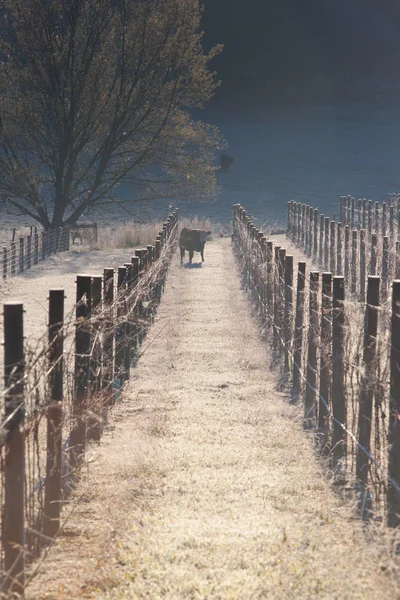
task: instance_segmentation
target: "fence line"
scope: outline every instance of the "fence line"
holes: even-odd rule
[[[303,248],[307,256],[311,257],[320,268],[336,275],[345,275],[347,290],[361,301],[365,302],[367,277],[371,275],[379,275],[382,280],[380,291],[382,302],[388,301],[388,282],[400,276],[400,195],[390,194],[387,202],[373,204],[371,200],[361,199],[356,202],[352,196],[341,196],[340,201],[339,221],[336,221],[336,214],[332,218],[320,213],[317,208],[291,201],[287,204],[287,236],[294,242]]]
[[[118,400],[122,389],[143,350],[143,344],[160,302],[177,237],[178,212],[174,211],[168,218],[153,245],[137,250],[134,256],[117,270],[107,269],[100,275],[77,275],[76,308],[69,314],[64,316],[64,289],[50,290],[48,334],[33,347],[23,342],[23,305],[19,303],[4,303],[5,370],[4,417],[0,432],[0,501],[3,507],[1,522],[3,532],[0,549],[0,598],[24,593],[26,567],[56,536],[62,523],[62,507],[79,480],[88,442],[100,440],[110,409]]]
[[[18,241],[13,240],[9,246],[4,246],[0,258],[0,272],[3,280],[16,275],[30,268],[49,257],[50,255],[69,250],[70,242],[70,231],[69,227],[40,230],[31,227],[31,234],[19,237]]]
[[[336,480],[353,489],[363,518],[385,519],[389,526],[400,525],[400,423],[400,281],[393,281],[391,307],[381,302],[378,292],[383,278],[369,275],[366,282],[366,297],[363,303],[351,296],[351,271],[344,275],[312,271],[307,278],[305,262],[299,262],[292,282],[293,258],[282,248],[273,245],[253,223],[243,207],[235,205],[233,211],[233,243],[247,289],[251,293],[265,331],[272,343],[274,363],[282,368],[282,384],[290,386],[292,402],[302,402],[304,412],[304,426],[314,428],[321,452],[329,456]],[[294,235],[311,253],[321,245],[309,233],[316,223],[322,223],[324,232],[332,229],[324,220],[314,220],[312,228],[301,228],[298,218],[288,232],[290,236]],[[296,214],[306,217],[307,209],[301,208]],[[318,258],[326,259],[324,251]],[[296,299],[292,305],[288,298]]]

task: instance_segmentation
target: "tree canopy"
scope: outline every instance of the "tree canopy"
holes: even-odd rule
[[[201,108],[212,96],[217,83],[207,64],[221,49],[216,47],[206,54],[203,50],[198,0],[0,0],[1,35],[0,46],[0,201],[22,214],[28,215],[47,228],[75,223],[89,209],[114,200],[115,189],[122,183],[130,185],[133,199],[190,197],[208,199],[215,194],[214,152],[221,140],[218,130],[192,118],[190,109]]]

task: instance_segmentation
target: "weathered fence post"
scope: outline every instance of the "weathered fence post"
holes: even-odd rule
[[[338,223],[337,224],[337,260],[336,271],[338,275],[343,275],[343,230],[342,223],[340,222]]]
[[[382,287],[381,291],[382,301],[385,302],[387,298],[388,294],[389,267],[389,240],[387,236],[383,236],[382,255]]]
[[[360,277],[359,275],[360,283],[360,287],[359,298],[361,302],[365,302],[365,297],[366,275],[366,241],[365,239],[366,233],[364,229],[361,229],[359,233],[360,237]]]
[[[49,538],[54,538],[60,528],[61,497],[62,424],[63,378],[63,349],[64,289],[51,289],[49,293],[49,324],[48,329],[49,351],[49,391],[50,395],[47,410],[47,450],[43,534]]]
[[[375,212],[374,219],[375,223],[374,225],[375,233],[378,234],[380,229],[380,207],[379,202],[375,202]]]
[[[325,245],[324,252],[324,268],[329,271],[330,262],[329,258],[330,242],[330,219],[327,217],[325,217],[325,230],[324,241]]]
[[[89,392],[90,396],[89,401],[90,405],[88,407],[90,411],[87,427],[87,440],[100,441],[103,428],[103,409],[101,396],[102,366],[101,356],[100,323],[93,324],[93,313],[98,307],[102,308],[102,276],[92,276],[92,344],[89,377]]]
[[[318,431],[322,449],[325,450],[328,440],[329,417],[331,402],[331,379],[332,347],[332,274],[325,271],[322,275],[321,317],[320,326],[320,338],[321,342],[320,359],[320,378],[318,408]]]
[[[6,449],[4,463],[4,499],[2,540],[4,549],[5,589],[8,597],[13,597],[14,593],[23,596],[25,583],[25,441],[24,420],[25,416],[24,393],[23,306],[19,303],[9,302],[4,304],[4,381],[6,393],[4,402],[5,412]]]
[[[388,472],[389,477],[387,498],[388,508],[388,526],[395,527],[400,524],[400,414],[400,280],[393,281],[392,296],[391,337],[390,369],[389,436],[388,434],[389,449]]]
[[[314,209],[313,220],[313,226],[314,230],[313,235],[313,255],[314,261],[317,261],[318,255],[318,209]]]
[[[375,370],[376,351],[377,343],[378,318],[380,277],[369,276],[367,288],[367,301],[365,311],[364,332],[363,365],[361,371],[361,380],[358,425],[358,441],[360,445],[357,449],[356,466],[356,475],[357,479],[365,489],[367,483],[369,463],[369,459],[366,452],[370,453],[370,444],[372,421],[372,413],[374,389],[376,383]]]
[[[290,348],[292,336],[293,310],[293,256],[289,255],[286,255],[284,264],[285,274],[285,286],[284,319],[284,341],[285,345],[284,352],[285,350],[284,363],[284,372],[288,377],[290,369],[290,356],[291,350]]]
[[[372,211],[373,207],[372,204],[372,200],[368,200],[368,206],[367,211],[368,209],[367,228],[369,240],[371,238],[372,230]]]
[[[350,256],[351,256],[350,252],[351,248],[350,239],[350,233],[351,231],[348,225],[345,227],[344,252],[344,271],[345,281],[349,289],[350,269]]]
[[[295,326],[293,344],[293,372],[292,395],[292,400],[296,401],[300,395],[301,391],[302,357],[303,338],[304,316],[305,294],[305,284],[306,262],[299,262],[298,265],[297,288],[296,297],[296,307]]]
[[[307,360],[306,385],[304,407],[304,425],[309,428],[313,426],[315,421],[316,408],[315,404],[316,398],[317,370],[317,352],[319,337],[318,293],[319,283],[319,272],[313,270],[310,274],[309,316],[308,343]]]
[[[92,279],[90,275],[78,275],[76,285],[76,321],[75,344],[75,383],[74,396],[72,408],[73,423],[70,437],[71,453],[71,467],[73,472],[80,468],[82,463],[86,445],[86,420],[87,398],[89,382],[90,357],[91,345],[91,329],[89,321],[91,311],[92,297]]]
[[[399,279],[400,277],[400,241],[397,241],[396,244],[395,268],[395,279]]]
[[[125,369],[126,365],[125,357],[126,349],[126,300],[127,278],[127,268],[124,266],[119,266],[117,274],[117,322],[115,338],[115,383],[118,388],[122,387],[127,378],[127,374]]]
[[[383,237],[387,236],[387,206],[386,202],[383,202],[382,205],[382,235]]]
[[[336,464],[347,455],[346,431],[342,428],[347,426],[344,378],[344,340],[345,320],[344,301],[345,297],[344,288],[344,278],[336,275],[333,279],[332,349],[332,411],[334,420],[333,425],[333,457]]]
[[[324,228],[325,218],[324,214],[320,214],[320,218],[319,237],[319,258],[318,263],[321,269],[324,265]]]
[[[351,265],[351,293],[354,297],[357,293],[357,259],[358,237],[358,230],[354,229],[352,232],[352,242]]]
[[[336,273],[336,222],[332,220],[330,223],[330,263],[327,267],[334,273]]]
[[[103,336],[103,342],[102,363],[103,367],[102,372],[102,388],[105,393],[103,415],[106,415],[107,406],[113,405],[113,389],[112,389],[114,377],[114,287],[114,268],[107,268],[103,270],[103,299],[105,314]]]
[[[274,259],[273,282],[274,293],[273,310],[273,346],[275,353],[279,351],[279,332],[280,296],[279,269],[279,256],[280,246],[274,246]]]
[[[376,233],[372,233],[371,237],[370,268],[370,274],[374,276],[377,274],[377,253],[378,241],[378,237]]]

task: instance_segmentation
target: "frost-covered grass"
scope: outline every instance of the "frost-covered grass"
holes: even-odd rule
[[[233,261],[228,239],[211,244],[203,268],[188,270],[174,264],[157,319],[149,335],[150,346],[141,359],[123,403],[117,406],[105,438],[87,455],[90,462],[84,502],[79,504],[29,591],[27,599],[59,598],[136,599],[141,598],[247,600],[258,598],[284,599],[395,598],[399,592],[395,565],[388,552],[389,541],[378,528],[366,538],[361,522],[354,519],[353,508],[335,496],[313,451],[312,442],[301,428],[301,414],[276,390],[277,379],[268,367],[270,358],[253,319]]]

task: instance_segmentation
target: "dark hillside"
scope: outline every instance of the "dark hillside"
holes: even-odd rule
[[[213,65],[225,85],[217,96],[224,98],[234,92],[239,97],[257,92],[263,97],[307,98],[319,93],[340,96],[347,89],[378,82],[395,80],[400,73],[400,4],[392,0],[260,0],[204,0],[203,26],[206,33],[205,42],[207,47],[215,43],[222,43],[226,46],[223,55],[217,58]]]

